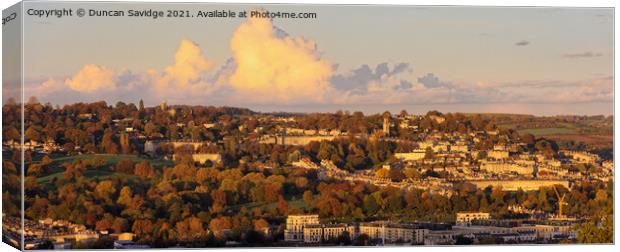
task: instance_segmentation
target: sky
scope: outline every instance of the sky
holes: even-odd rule
[[[24,9],[72,8],[129,10],[148,9],[231,10],[236,11],[261,9],[270,11],[311,12],[318,14],[316,19],[202,18],[63,17],[45,18],[26,16],[24,22],[24,54],[25,96],[36,96],[39,101],[63,104],[104,100],[111,104],[121,101],[137,103],[142,98],[148,107],[165,101],[169,104],[218,105],[245,107],[259,111],[326,112],[345,110],[376,113],[388,110],[395,112],[405,109],[411,113],[424,113],[430,109],[444,112],[511,113],[545,115],[568,114],[613,115],[613,8],[562,8],[383,6],[254,5],[83,3],[51,3],[31,2]]]

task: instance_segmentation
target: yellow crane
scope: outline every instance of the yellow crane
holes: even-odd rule
[[[558,217],[559,219],[563,219],[564,218],[563,211],[563,207],[566,203],[567,204],[564,200],[566,196],[566,193],[565,193],[560,196],[560,194],[557,189],[556,186],[553,186],[554,191],[556,196],[558,200]]]

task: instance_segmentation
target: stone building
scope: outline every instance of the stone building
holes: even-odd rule
[[[284,234],[285,241],[304,241],[304,227],[307,225],[319,224],[319,216],[315,214],[316,215],[288,215],[286,222],[286,228]]]

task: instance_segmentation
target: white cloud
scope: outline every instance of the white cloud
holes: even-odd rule
[[[75,75],[71,79],[67,79],[65,82],[67,86],[74,90],[81,92],[91,93],[99,91],[108,91],[112,90],[116,88],[117,75],[115,71],[106,67],[93,64],[87,64]]]
[[[195,43],[187,39],[183,39],[180,44],[175,54],[174,61],[172,65],[167,66],[161,75],[156,73],[155,87],[160,91],[179,90],[184,90],[191,89],[195,85],[200,86],[206,84],[205,74],[213,67],[214,63],[207,59],[204,55],[200,47]],[[155,73],[153,70],[151,73]]]
[[[323,102],[331,88],[328,81],[333,71],[330,63],[318,56],[315,42],[301,37],[292,37],[278,31],[268,19],[249,18],[237,28],[232,37],[230,44],[236,66],[234,73],[230,76],[229,83],[245,102],[268,103],[292,103]]]

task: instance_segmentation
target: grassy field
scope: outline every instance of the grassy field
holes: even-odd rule
[[[64,156],[56,158],[53,158],[53,163],[58,163],[60,164],[68,162],[74,162],[78,160],[92,160],[96,158],[99,158],[106,162],[106,166],[110,165],[114,165],[121,160],[130,160],[135,163],[147,160],[155,167],[160,168],[164,166],[164,165],[171,166],[173,165],[173,162],[164,160],[155,160],[145,157],[134,155],[112,154],[88,154],[84,155],[78,155]]]
[[[577,143],[582,142],[592,148],[596,149],[613,148],[613,135],[590,133],[583,127],[579,127],[569,123],[558,124],[559,127],[539,128],[517,129],[519,134],[529,133],[534,135],[537,137],[542,137],[559,142],[573,142]],[[515,128],[516,125],[504,124],[503,123],[502,128]]]
[[[151,165],[159,169],[160,169],[164,166],[173,166],[172,161],[160,160],[152,160],[148,158],[135,155],[124,155],[116,154],[118,155],[104,154],[89,154],[85,155],[77,155],[56,157],[52,159],[52,163],[48,166],[47,171],[48,175],[38,178],[37,180],[41,185],[46,186],[50,185],[54,178],[59,179],[63,178],[65,168],[61,165],[65,163],[72,163],[79,160],[92,160],[98,158],[104,161],[105,163],[101,169],[95,170],[86,170],[83,175],[88,178],[93,178],[97,177],[103,179],[120,176],[127,177],[132,175],[115,173],[110,171],[108,167],[113,166],[121,160],[130,160],[135,163],[145,160],[150,161]]]
[[[536,136],[557,135],[576,134],[577,132],[575,129],[571,128],[537,128],[533,129],[524,129],[518,130],[518,133],[522,134],[524,133],[528,133],[532,134]]]
[[[613,135],[597,135],[575,134],[565,134],[563,135],[557,135],[545,136],[548,138],[557,141],[567,141],[582,142],[593,148],[597,149],[606,148],[613,149]]]
[[[115,173],[110,171],[104,170],[87,170],[82,174],[87,178],[94,178],[96,177],[100,179],[105,179],[109,178],[122,176],[123,177],[133,176],[131,175]],[[38,183],[43,186],[50,185],[54,178],[58,179],[62,179],[64,174],[64,172],[58,172],[37,179]]]

